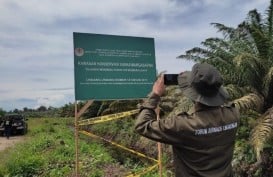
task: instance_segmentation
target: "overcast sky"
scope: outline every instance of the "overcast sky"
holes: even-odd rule
[[[192,47],[199,46],[204,39],[221,35],[209,23],[218,22],[228,26],[235,27],[244,20],[249,10],[256,8],[262,15],[270,4],[270,0],[76,0],[0,0],[0,108],[7,110],[30,108],[36,108],[42,105],[47,106],[59,107],[70,102],[74,102],[74,69],[73,46],[73,32],[92,33],[144,37],[151,37],[155,39],[156,66],[158,71],[168,70],[169,74],[191,69],[192,64],[175,58]]]

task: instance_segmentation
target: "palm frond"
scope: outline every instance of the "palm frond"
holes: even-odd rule
[[[267,15],[267,19],[266,24],[268,33],[267,36],[269,40],[270,45],[268,46],[273,46],[273,0],[270,1],[270,6],[268,8],[266,12]],[[271,63],[272,66],[273,60],[273,48],[271,47],[268,50],[268,59]]]
[[[205,49],[199,47],[195,47],[190,50],[186,51],[186,54],[189,55],[195,55],[193,54],[198,55],[203,57],[206,56],[209,52],[209,51]],[[202,56],[203,55],[205,56]]]
[[[257,90],[261,90],[262,92],[262,85],[263,81],[260,79],[264,77],[266,69],[267,66],[265,65],[261,59],[253,55],[246,53],[242,53],[233,58],[233,61],[238,68],[240,68],[240,71],[237,73],[241,73],[240,74],[239,80],[241,77],[242,81],[245,81],[247,85],[251,85],[255,87]],[[238,84],[242,84],[240,83],[238,82]]]
[[[173,113],[168,116],[172,116],[172,114],[177,115],[179,113],[184,112],[188,112],[193,105],[193,104],[192,100],[191,100],[185,96],[183,96],[176,104],[176,108],[173,112]]]
[[[269,39],[268,34],[268,30],[264,24],[262,23],[261,22],[260,17],[252,17],[251,22],[247,22],[249,23],[244,27],[248,30],[251,37],[258,50],[259,54],[260,55],[262,59],[267,59],[270,46],[270,44],[271,36]],[[256,16],[260,16],[260,14],[256,14]],[[255,16],[254,14],[253,16]]]
[[[257,12],[257,10],[256,9],[249,11],[249,12],[247,16],[246,21],[247,22],[250,24],[253,24],[258,27],[260,27],[262,25],[262,21],[261,14]]]
[[[229,84],[223,87],[227,90],[228,94],[229,92],[230,100],[234,100],[242,97],[245,95],[249,94],[250,93],[257,93],[257,92],[254,88],[248,87],[240,87],[237,85],[231,84]]]
[[[201,43],[201,44],[207,48],[207,51],[209,51],[209,53],[207,53],[207,57],[213,57],[217,56],[223,60],[229,60],[235,56],[231,51],[232,47],[229,42],[225,41],[224,39],[216,38],[209,38],[207,39]]]
[[[257,125],[257,127],[256,125],[251,133],[251,137],[250,140],[255,149],[257,161],[260,162],[262,161],[261,157],[261,153],[266,143],[273,135],[273,107],[269,109],[268,110],[268,111],[259,118]]]
[[[202,61],[204,59],[200,57],[195,55],[186,55],[188,54],[185,55],[181,54],[183,55],[179,55],[179,56],[175,58],[180,59],[184,59],[189,61],[198,62]]]
[[[238,99],[234,100],[234,102],[236,106],[239,110],[241,113],[245,113],[250,110],[255,110],[253,111],[261,112],[263,107],[264,101],[263,97],[262,96],[257,94],[258,93],[251,93]]]
[[[266,23],[268,27],[268,35],[272,40],[272,36],[273,30],[272,32],[273,28],[273,0],[271,0],[270,5],[267,10],[267,14],[268,18],[267,19],[267,23]]]
[[[222,24],[218,23],[211,23],[211,25],[212,25],[219,30],[218,31],[218,32],[222,32],[222,34],[223,34],[225,38],[231,38],[233,37],[235,33],[235,29],[231,27],[228,27]]]
[[[210,51],[205,50],[207,49],[198,48],[200,47],[195,47],[191,49],[185,52],[187,53],[184,55],[180,55],[176,58],[182,59],[191,60],[189,61],[199,62],[205,59],[207,56],[209,52]]]
[[[252,32],[251,33],[256,45],[259,52],[259,56],[260,55],[262,59],[267,59],[268,55],[268,50],[270,47],[270,42],[266,35],[265,37],[265,31],[264,33],[261,29],[254,26],[251,27]]]
[[[272,86],[273,88],[273,67],[271,67],[268,72],[265,76],[263,82],[264,80],[264,87],[263,85],[264,89],[265,95],[268,96],[269,91],[273,89]]]
[[[176,115],[182,112],[188,112],[189,110],[193,105],[193,101],[187,97],[183,95],[183,94],[181,90],[178,86],[168,86],[167,88],[166,86],[166,91],[162,98],[161,99],[162,101],[159,106],[164,113],[169,113],[164,115],[166,117],[171,117]]]

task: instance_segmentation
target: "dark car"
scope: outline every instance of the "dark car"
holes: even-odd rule
[[[0,134],[3,135],[4,133],[4,121],[9,119],[12,123],[12,127],[11,132],[13,135],[18,134],[19,134],[23,135],[27,133],[28,129],[28,125],[26,121],[27,120],[23,115],[19,114],[8,114],[6,115],[0,119]]]

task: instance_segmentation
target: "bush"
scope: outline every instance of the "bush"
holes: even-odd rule
[[[15,153],[18,155],[12,157],[9,160],[6,165],[8,172],[9,175],[12,176],[28,177],[33,176],[37,176],[39,173],[41,169],[41,168],[45,163],[45,162],[44,158],[40,156],[34,155],[28,151],[25,153],[19,152]]]

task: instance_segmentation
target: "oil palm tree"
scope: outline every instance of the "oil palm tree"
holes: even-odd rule
[[[273,0],[271,0],[270,4],[266,12],[266,16],[264,17],[254,9],[249,12],[246,19],[235,28],[229,27],[219,23],[211,23],[217,30],[223,34],[223,38],[209,38],[201,43],[203,47],[195,47],[185,52],[185,54],[178,56],[178,58],[199,62],[206,62],[211,64],[218,68],[223,75],[226,82],[227,87],[230,92],[234,92],[234,87],[238,91],[242,88],[248,88],[243,97],[233,97],[234,101],[242,113],[248,112],[250,110],[258,111],[261,115],[257,122],[257,126],[252,131],[250,139],[256,152],[257,160],[261,162],[261,152],[264,146],[273,134],[273,52]]]

